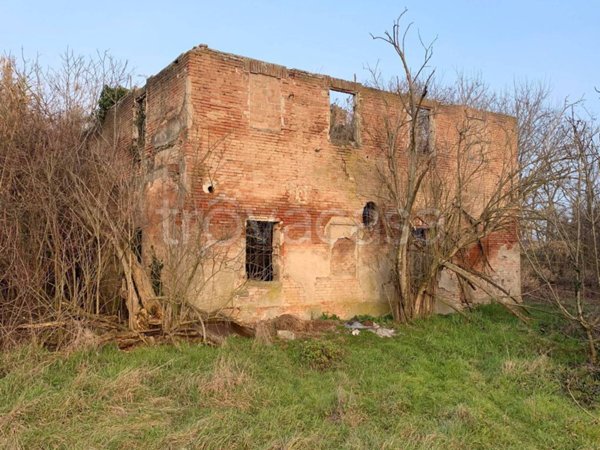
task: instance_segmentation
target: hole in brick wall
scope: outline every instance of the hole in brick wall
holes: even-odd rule
[[[423,282],[427,280],[428,275],[433,262],[434,255],[432,245],[430,245],[430,229],[426,227],[414,227],[412,230],[413,241],[408,253],[411,280],[414,287],[420,286]],[[429,283],[434,283],[433,279]]]
[[[355,110],[355,94],[333,90],[329,90],[330,108],[330,126],[329,135],[332,142],[341,143],[352,143],[356,141]]]
[[[373,226],[377,223],[378,217],[377,209],[375,203],[371,201],[366,203],[363,209],[362,218],[363,224],[367,227]]]
[[[247,278],[250,280],[267,281],[274,281],[273,258],[273,233],[275,222],[248,220],[246,227],[246,258],[245,265]]]
[[[215,188],[214,184],[210,182],[207,182],[202,185],[203,192],[212,194],[213,193],[215,192]]]

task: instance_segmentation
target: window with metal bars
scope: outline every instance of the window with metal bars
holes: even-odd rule
[[[274,281],[273,258],[273,234],[275,222],[248,220],[246,227],[246,275],[249,280],[270,281]]]

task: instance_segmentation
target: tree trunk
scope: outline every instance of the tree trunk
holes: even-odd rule
[[[126,283],[126,299],[129,318],[129,327],[133,330],[141,330],[146,329],[151,325],[159,325],[162,318],[162,309],[160,303],[155,297],[151,282],[148,276],[129,248],[125,249],[113,240],[113,244],[122,268]]]

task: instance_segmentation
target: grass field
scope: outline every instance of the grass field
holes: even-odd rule
[[[525,327],[496,306],[487,306],[469,314],[468,319],[459,315],[437,317],[400,328],[397,338],[383,339],[367,332],[355,337],[341,332],[310,343],[300,341],[280,342],[268,347],[243,338],[230,338],[221,349],[193,345],[145,347],[123,352],[111,347],[62,355],[28,347],[2,355],[0,370],[0,446],[7,448],[309,448],[421,448],[432,449],[499,448],[587,449],[600,448],[600,425],[591,415],[600,416],[600,409],[594,398],[596,385],[580,381],[571,383],[571,394],[564,388],[586,358],[575,342],[560,333],[560,324],[538,312],[533,327]]]

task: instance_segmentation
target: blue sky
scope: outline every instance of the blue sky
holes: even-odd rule
[[[480,75],[492,88],[499,90],[511,85],[514,80],[539,80],[552,85],[556,102],[567,96],[573,100],[585,96],[590,112],[600,113],[600,94],[594,93],[594,86],[600,87],[600,60],[597,49],[600,42],[600,1],[594,0],[507,0],[347,1],[307,0],[285,1],[150,1],[105,0],[101,2],[0,0],[0,51],[39,58],[46,64],[57,64],[60,54],[68,48],[84,55],[107,50],[119,59],[128,60],[136,75],[136,84],[143,84],[144,76],[152,75],[194,45],[205,43],[214,48],[310,71],[326,73],[340,78],[366,80],[369,76],[363,67],[378,63],[387,78],[399,69],[394,55],[387,46],[370,38],[369,33],[381,33],[404,8],[408,8],[407,18],[413,22],[426,41],[437,37],[432,63],[445,82],[450,83],[458,71]],[[416,45],[412,56],[418,56]]]

